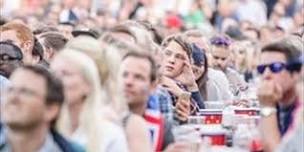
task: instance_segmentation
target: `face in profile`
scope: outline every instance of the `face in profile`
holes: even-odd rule
[[[150,77],[151,67],[150,63],[147,59],[129,56],[122,63],[121,67],[120,68],[120,79],[121,77],[123,87],[124,95],[128,102],[129,106],[138,105],[144,104],[144,102],[148,101],[148,98],[152,89],[151,79]]]
[[[0,75],[2,75],[8,78],[14,70],[22,65],[24,63],[22,62],[23,56],[21,50],[19,47],[11,43],[7,42],[0,42]]]
[[[203,74],[205,70],[204,65],[201,66],[193,65],[192,66],[193,73],[195,77],[195,80],[198,80]]]

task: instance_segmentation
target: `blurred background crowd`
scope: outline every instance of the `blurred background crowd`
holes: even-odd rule
[[[170,152],[202,152],[206,151],[297,152],[303,151],[304,133],[303,93],[304,77],[303,63],[304,41],[304,0],[299,0],[0,0],[0,96],[1,108],[0,131],[0,152],[123,152],[127,151],[136,152],[161,151]],[[249,115],[240,118],[238,110]],[[224,140],[216,140],[219,135],[225,135]]]

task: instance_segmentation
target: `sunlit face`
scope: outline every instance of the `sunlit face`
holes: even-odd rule
[[[278,84],[282,87],[283,91],[284,92],[285,92],[294,86],[295,86],[296,82],[292,77],[290,73],[285,69],[277,73],[271,72],[268,66],[262,75],[262,80],[266,81],[270,81],[271,80]],[[269,64],[277,62],[286,63],[286,58],[284,55],[284,54],[277,52],[262,52],[260,60],[259,65]]]
[[[10,79],[11,83],[7,90],[4,94],[3,102],[1,102],[1,121],[5,124],[10,127],[21,128],[26,128],[35,126],[42,123],[46,123],[47,105],[46,106],[47,85],[45,79],[41,76],[28,70],[20,69],[13,73]]]
[[[200,66],[192,65],[192,69],[196,80],[198,80],[203,74],[205,70],[204,65]]]
[[[62,80],[64,87],[64,94],[68,104],[72,104],[76,102],[83,101],[87,95],[89,91],[89,85],[80,71],[77,67],[74,62],[68,60],[61,57],[55,57],[50,66],[51,68],[55,73]],[[70,65],[75,65],[73,66]]]
[[[168,46],[164,48],[163,53],[164,53],[163,58],[162,68],[163,74],[164,75],[173,79],[180,75],[182,71],[186,60],[189,60],[186,52],[177,42],[173,41],[171,41],[168,45]]]
[[[148,98],[152,89],[151,79],[150,77],[151,69],[151,65],[149,61],[147,59],[135,57],[127,57],[122,63],[120,69],[120,78],[122,79],[123,85],[124,95],[128,102],[129,106],[140,105],[141,105],[145,104],[148,100]]]
[[[228,66],[229,62],[230,53],[230,49],[229,51],[226,47],[214,47],[212,51],[213,63],[214,68],[219,69],[223,71],[225,71]]]

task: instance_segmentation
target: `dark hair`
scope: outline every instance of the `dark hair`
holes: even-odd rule
[[[7,20],[5,19],[1,16],[0,17],[0,26],[1,26],[7,23]]]
[[[75,23],[67,21],[68,22],[60,22],[59,25],[63,25],[70,26],[74,28],[75,27]]]
[[[192,54],[192,50],[191,46],[186,39],[186,37],[181,34],[175,34],[177,35],[172,35],[168,37],[163,41],[161,46],[163,47],[167,47],[169,44],[169,43],[173,41],[180,45],[185,52],[186,52],[189,59],[190,59]]]
[[[66,38],[61,34],[57,32],[45,32],[47,33],[43,33],[40,37],[42,40],[43,45],[47,48],[49,49],[50,48],[54,49],[55,51],[59,51],[64,48],[65,44],[67,43],[68,39]]]
[[[35,36],[34,39],[34,44],[32,52],[33,57],[34,56],[39,56],[40,58],[40,62],[43,58],[44,52],[43,48],[41,44]]]
[[[116,25],[116,26],[110,29],[109,32],[112,33],[123,33],[131,36],[135,41],[136,42],[138,41],[136,36],[136,32],[135,34],[134,31],[131,30],[129,26],[125,25]]]
[[[159,45],[161,45],[162,41],[163,41],[163,37],[160,32],[159,29],[157,29],[154,25],[147,21],[136,21],[141,25],[148,31],[152,34],[153,40],[153,41]]]
[[[194,53],[196,53],[196,54],[201,56],[202,57],[202,61],[204,65],[203,64],[204,68],[204,71],[202,75],[196,80],[197,86],[198,84],[199,91],[203,97],[205,101],[206,99],[207,101],[207,91],[206,84],[208,77],[207,78],[208,68],[208,61],[207,57],[205,53],[205,50],[198,47],[194,44],[192,44],[193,53],[192,56],[194,63],[194,65],[198,65],[196,64],[195,63],[195,57]]]
[[[38,65],[34,66],[35,65],[26,65],[19,68],[22,69],[27,70],[32,72],[43,77],[44,78],[47,85],[46,87],[47,93],[45,100],[46,98],[46,105],[51,105],[55,104],[61,107],[64,101],[64,94],[63,85],[61,81],[53,75],[50,71],[43,67]],[[56,118],[51,122],[51,126],[54,127],[54,125],[56,122],[57,118]]]
[[[35,35],[42,34],[48,32],[59,32],[59,30],[54,26],[49,26],[43,25],[39,27],[33,31],[34,36]]]
[[[129,52],[123,57],[123,61],[124,60],[129,57],[133,57],[138,58],[147,59],[150,63],[151,66],[150,77],[151,82],[154,82],[157,78],[157,71],[158,69],[155,61],[153,57],[148,53],[141,52],[137,52],[133,51],[135,52]]]
[[[45,79],[47,86],[46,90],[47,90],[46,100],[46,104],[50,105],[51,104],[55,104],[62,105],[62,104],[64,100],[64,96],[63,85],[61,81],[50,72],[50,71],[43,67],[38,65],[25,65],[20,68],[26,70],[27,70],[32,72],[43,77]]]

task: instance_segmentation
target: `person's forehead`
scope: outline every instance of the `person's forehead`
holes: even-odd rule
[[[224,58],[229,56],[230,52],[230,51],[222,47],[215,47],[214,49],[213,47],[212,54],[214,56],[220,57]]]
[[[172,51],[174,53],[178,54],[187,55],[186,51],[176,42],[175,41],[171,41],[165,49],[168,50]]]
[[[149,75],[150,71],[151,73],[151,68],[150,63],[147,59],[143,58],[135,57],[127,57],[122,63],[122,67],[123,71],[126,71],[139,74],[145,75]]]
[[[42,93],[46,92],[46,82],[45,80],[42,76],[25,69],[17,69],[12,75],[10,79],[12,85],[17,87],[21,87],[28,88],[32,90],[34,90],[38,92],[42,92]]]
[[[268,51],[266,52],[262,52],[260,58],[260,63],[262,64],[266,64],[276,62],[286,62],[286,58],[284,54],[283,53],[271,51],[272,52]]]
[[[63,57],[55,57],[51,63],[50,66],[51,69],[55,71],[53,72],[61,72],[63,71],[71,73],[79,73],[79,71],[77,67],[74,62],[69,59],[67,59]],[[70,65],[74,65],[75,66],[70,66]]]

